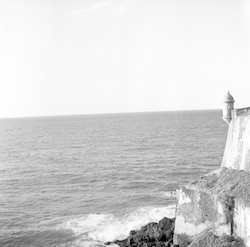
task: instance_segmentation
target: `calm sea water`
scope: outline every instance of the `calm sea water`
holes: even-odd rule
[[[59,247],[68,246],[100,246],[106,241],[125,238],[132,229],[137,229],[151,221],[159,221],[163,216],[174,217],[175,199],[170,192],[221,165],[228,127],[221,119],[221,111],[186,111],[177,112],[95,115],[52,117],[9,119],[0,119],[0,246],[55,246]]]

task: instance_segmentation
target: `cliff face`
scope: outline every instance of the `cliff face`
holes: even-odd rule
[[[229,127],[227,140],[221,168],[180,189],[178,195],[178,201],[176,213],[175,231],[174,238],[174,244],[182,247],[186,246],[199,235],[207,231],[217,238],[224,235],[237,237],[241,238],[246,246],[250,247],[250,108],[245,108],[232,111],[233,117]]]

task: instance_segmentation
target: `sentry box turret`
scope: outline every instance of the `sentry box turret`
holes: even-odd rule
[[[228,90],[228,93],[224,96],[223,101],[223,115],[222,119],[225,121],[229,124],[232,119],[232,111],[234,108],[234,103],[235,101],[233,97],[229,92]]]

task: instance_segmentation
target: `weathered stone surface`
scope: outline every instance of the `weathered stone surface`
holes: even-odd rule
[[[233,219],[233,234],[243,239],[246,246],[250,246],[250,207],[247,207],[241,202],[237,200],[236,199],[235,204]]]
[[[213,233],[217,236],[220,237],[224,235],[234,235],[240,237],[244,242],[246,246],[250,247],[250,178],[250,174],[243,170],[228,169],[223,167],[219,172],[211,173],[205,176],[180,190],[176,217],[174,243],[182,246],[183,240],[183,236],[186,236],[185,240],[198,235],[207,229],[213,229]]]
[[[113,242],[123,247],[154,247],[152,246],[159,247],[170,247],[172,242],[174,230],[174,226],[175,220],[164,217],[159,223],[152,222],[141,228],[140,230],[136,231],[135,230],[131,231],[129,237],[128,237],[124,240],[117,240]]]
[[[208,193],[202,190],[190,189],[183,187],[179,193],[178,205],[176,215],[175,229],[174,242],[175,245],[181,245],[185,246],[185,243],[191,240],[193,236],[195,236],[201,233],[205,230],[209,228],[213,228],[217,235],[227,234],[231,234],[231,222],[226,221],[225,213],[223,209],[222,205],[217,196],[218,195]]]
[[[226,167],[228,168],[246,170],[244,171],[250,172],[250,108],[244,108],[242,109],[232,110],[233,118],[229,126],[228,135],[222,163],[222,167]]]

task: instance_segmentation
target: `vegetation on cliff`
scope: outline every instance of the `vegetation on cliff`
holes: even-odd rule
[[[190,245],[187,246],[190,247],[243,247],[245,246],[242,240],[233,236],[225,235],[221,236],[217,236],[211,231],[205,231],[196,237],[195,237]]]
[[[230,200],[223,200],[223,198],[233,198],[237,199],[247,206],[250,206],[250,174],[245,171],[241,170],[237,170],[225,168],[223,168],[217,172],[209,173],[209,174],[190,184],[189,187],[196,189],[203,190],[211,194],[215,194],[219,196],[222,200],[221,201],[226,203]]]

